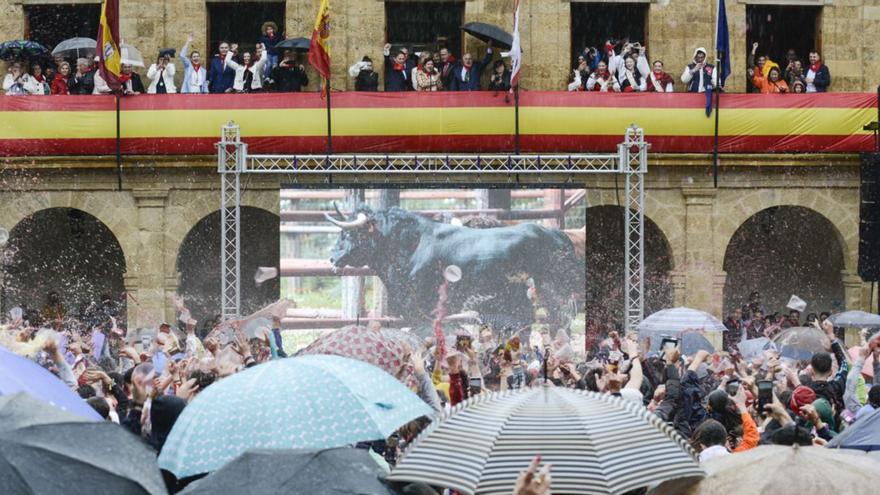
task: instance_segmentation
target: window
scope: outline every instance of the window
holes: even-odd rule
[[[262,34],[261,28],[264,22],[270,21],[275,23],[278,27],[278,34],[285,33],[285,2],[211,2],[207,4],[208,18],[208,35],[211,54],[216,54],[221,41],[238,44],[240,52],[248,51],[253,52],[258,39]]]
[[[45,46],[50,50],[61,41],[75,37],[86,37],[94,39],[97,35],[100,12],[100,3],[93,4],[69,4],[31,5],[25,6],[25,38],[39,43]]]
[[[821,50],[821,7],[769,5],[746,5],[747,39],[746,53],[751,53],[753,42],[758,42],[759,46],[756,55],[766,55],[784,71],[787,64],[786,54],[789,49],[793,49],[806,66],[809,52],[813,50]]]
[[[633,42],[637,41],[647,46],[647,22],[649,7],[649,3],[613,3],[607,2],[593,3],[571,2],[571,49],[573,62],[582,53],[585,47],[596,47],[601,51],[606,40],[614,42],[627,38]]]
[[[406,46],[411,48],[411,53],[426,50],[434,51],[444,47],[449,48],[456,56],[460,55],[463,47],[462,42],[462,34],[460,29],[464,19],[465,3],[461,1],[429,2],[409,2],[397,1],[395,2],[385,2],[386,22],[386,35],[387,43],[391,43],[395,47]]]

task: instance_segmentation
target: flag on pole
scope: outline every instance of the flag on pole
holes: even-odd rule
[[[522,54],[519,31],[520,9],[520,0],[515,0],[514,8],[514,27],[512,37],[511,49],[508,53],[511,60],[511,77],[510,81],[511,87],[511,91],[518,86],[518,83],[522,59]]]
[[[309,62],[323,78],[322,89],[322,95],[325,95],[328,90],[326,83],[330,76],[330,42],[329,44],[330,31],[329,0],[322,0],[319,9],[311,39],[309,54],[308,58]]]
[[[723,88],[727,77],[731,74],[730,55],[730,44],[727,18],[725,0],[718,0],[716,24],[716,53],[719,58],[717,70],[719,71],[718,78],[719,87]]]
[[[101,77],[114,92],[119,92],[123,86],[120,80],[121,70],[121,56],[119,30],[119,0],[105,0],[102,7],[97,36],[96,52],[99,59],[98,69]]]

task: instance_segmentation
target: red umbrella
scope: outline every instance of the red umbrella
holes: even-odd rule
[[[407,361],[406,351],[403,345],[380,330],[372,330],[362,326],[347,326],[317,339],[299,353],[300,355],[321,354],[328,354],[360,360],[381,368],[393,376],[397,376],[398,372]]]

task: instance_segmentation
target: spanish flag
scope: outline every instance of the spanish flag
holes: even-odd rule
[[[329,0],[322,0],[316,20],[311,40],[309,55],[309,62],[324,79],[323,91],[327,91],[326,82],[330,77],[330,45],[329,41],[330,31]]]
[[[100,75],[115,93],[121,90],[122,84],[119,78],[121,73],[121,53],[119,39],[119,5],[118,0],[105,0],[103,4],[101,14],[97,37],[96,52],[99,58],[99,71]]]

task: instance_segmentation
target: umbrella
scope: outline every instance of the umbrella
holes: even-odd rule
[[[349,494],[394,495],[394,491],[379,479],[384,473],[367,449],[336,448],[324,450],[259,449],[247,451],[212,474],[190,485],[184,493],[188,495],[228,493],[286,493],[317,494],[322,493]]]
[[[33,41],[23,40],[13,40],[0,43],[0,56],[3,60],[26,59],[33,59],[38,57],[47,53],[49,51],[42,45]]]
[[[300,37],[298,38],[292,38],[286,39],[276,44],[275,47],[276,49],[287,50],[293,50],[297,52],[307,52],[310,50],[311,40],[307,38]]]
[[[121,54],[121,64],[126,64],[139,67],[145,67],[143,57],[139,51],[132,46],[122,42],[120,46]]]
[[[831,315],[829,319],[835,327],[873,328],[880,328],[880,315],[869,313],[863,311],[853,310]]]
[[[698,332],[694,331],[686,331],[681,334],[680,346],[682,353],[686,355],[693,355],[701,350],[705,350],[711,354],[715,354],[715,347],[707,340],[705,336]]]
[[[18,392],[27,392],[42,401],[63,410],[94,421],[98,421],[102,419],[95,411],[63,382],[49,371],[31,360],[13,353],[0,346],[0,395],[4,396],[14,394]]]
[[[708,473],[707,477],[687,489],[676,483],[663,484],[651,493],[655,495],[705,495],[722,493],[727,495],[837,493],[843,486],[847,494],[864,494],[875,493],[880,482],[880,464],[868,457],[845,455],[830,449],[810,447],[768,445],[758,447],[733,455],[720,457],[707,461],[704,465]]]
[[[348,326],[320,337],[297,354],[302,355],[327,354],[350,358],[365,362],[381,368],[394,377],[405,363],[405,349],[401,342],[393,339],[386,333],[361,326]]]
[[[861,417],[857,421],[831,440],[828,444],[828,448],[856,449],[868,452],[875,451],[880,451],[880,410],[874,410],[874,411]]]
[[[52,55],[73,56],[77,58],[91,58],[95,56],[96,50],[96,40],[85,37],[77,37],[65,40],[56,45],[52,51]]]
[[[646,318],[637,326],[640,336],[644,335],[653,337],[663,335],[676,336],[686,330],[695,330],[710,333],[728,331],[722,322],[710,314],[702,311],[684,307],[677,307],[656,312]]]
[[[232,459],[252,448],[327,448],[343,446],[362,441],[384,439],[409,420],[433,413],[428,406],[402,384],[376,367],[359,361],[333,356],[305,356],[270,361],[231,376],[206,388],[184,409],[169,435],[159,457],[159,466],[177,475],[178,479],[216,470]]]
[[[736,344],[740,354],[744,359],[748,360],[753,359],[762,355],[764,351],[772,347],[771,342],[767,337],[760,337],[759,338],[749,339]]]
[[[534,455],[541,455],[544,462],[552,464],[552,493],[581,494],[619,494],[670,479],[703,475],[692,450],[674,430],[639,404],[608,395],[547,386],[498,393],[482,394],[459,405],[439,421],[434,422],[416,439],[387,479],[394,481],[421,481],[430,485],[447,487],[469,494],[478,493],[511,494],[519,472],[527,467]]]
[[[62,493],[70,495],[104,493],[145,494],[166,494],[165,486],[156,464],[155,452],[128,431],[110,422],[92,422],[47,405],[27,394],[20,393],[15,395],[0,397],[0,487],[0,493]]]
[[[461,30],[487,43],[491,41],[496,47],[510,49],[512,45],[512,35],[499,27],[490,24],[479,22],[471,22],[461,26]]]
[[[816,353],[826,351],[827,335],[821,330],[814,327],[792,327],[784,329],[772,339],[773,343],[780,352],[781,356],[796,360],[808,360]]]
[[[388,338],[395,342],[408,345],[412,351],[418,351],[424,349],[424,340],[417,335],[411,332],[407,332],[399,329],[385,328],[381,328],[380,332]]]

